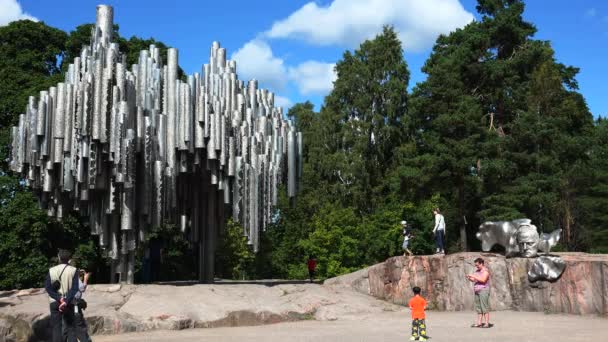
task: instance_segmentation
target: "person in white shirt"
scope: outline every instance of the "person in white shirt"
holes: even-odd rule
[[[444,216],[440,212],[439,208],[434,208],[433,212],[435,219],[435,224],[433,230],[435,236],[436,248],[436,254],[445,254],[445,230],[446,228]]]

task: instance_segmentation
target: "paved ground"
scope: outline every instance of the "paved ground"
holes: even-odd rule
[[[164,331],[106,336],[95,336],[94,341],[123,341],[127,342],[146,341],[156,342],[173,340],[184,341],[257,342],[292,341],[296,342],[321,341],[407,341],[409,337],[410,322],[407,311],[396,313],[387,313],[373,317],[363,316],[360,320],[338,321],[307,321],[250,327],[199,329],[191,329],[179,331]],[[471,312],[427,312],[427,323],[431,340],[457,342],[462,341],[549,342],[572,341],[608,341],[608,319],[596,317],[504,311],[492,314],[491,320],[495,325],[491,329],[469,328],[476,315]]]

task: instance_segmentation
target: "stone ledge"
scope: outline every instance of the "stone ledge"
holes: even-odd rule
[[[534,260],[525,258],[506,258],[500,254],[465,252],[442,256],[438,255],[390,258],[383,263],[370,267],[368,275],[370,295],[404,306],[411,296],[411,287],[420,286],[432,309],[452,311],[469,310],[473,308],[472,284],[464,277],[474,270],[473,260],[478,257],[483,257],[491,273],[491,306],[493,310],[537,311],[555,313],[607,315],[608,311],[608,255],[579,253],[553,253],[563,258],[567,266],[561,277],[555,282],[540,282],[532,283],[528,281],[527,273]]]

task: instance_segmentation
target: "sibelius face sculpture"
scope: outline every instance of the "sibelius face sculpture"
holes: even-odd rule
[[[539,236],[536,226],[531,224],[531,219],[518,219],[510,221],[488,221],[480,225],[479,230],[476,236],[481,242],[483,251],[490,251],[494,245],[501,245],[505,250],[506,257],[516,257],[533,258],[537,257],[539,250],[547,254],[549,253],[551,248],[556,245],[559,240],[561,229],[558,229],[548,234],[544,233]],[[546,280],[553,281],[558,279],[561,275],[565,268],[565,262],[559,257],[546,255],[536,259],[528,273],[529,282],[534,282],[540,280]]]
[[[537,256],[538,251],[539,237],[538,231],[536,226],[531,224],[520,224],[517,230],[517,242],[519,249],[520,256],[524,257],[529,258]]]
[[[260,235],[270,221],[277,201],[279,185],[286,181],[288,196],[296,196],[298,179],[301,175],[302,136],[283,116],[282,109],[274,106],[274,93],[259,88],[256,80],[246,83],[237,78],[236,61],[226,60],[226,51],[216,41],[212,44],[209,63],[185,81],[178,78],[178,50],[171,49],[161,58],[160,50],[153,45],[140,53],[138,63],[130,66],[112,38],[113,10],[110,6],[98,5],[96,25],[90,43],[68,67],[64,81],[30,98],[25,113],[20,115],[18,127],[13,127],[11,170],[21,174],[50,216],[60,219],[69,212],[76,211],[89,223],[91,234],[98,236],[100,245],[112,261],[112,277],[114,281],[132,283],[136,249],[151,228],[167,223],[178,225],[191,241],[199,256],[199,281],[213,282],[214,256],[218,234],[229,214],[243,225],[243,233],[257,252]]]

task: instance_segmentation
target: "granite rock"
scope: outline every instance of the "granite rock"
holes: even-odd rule
[[[229,283],[208,285],[204,284],[193,284],[180,286],[170,285],[90,285],[84,296],[89,305],[85,313],[91,334],[114,334],[162,329],[176,330],[190,328],[224,327],[267,324],[300,320],[347,320],[373,315],[387,311],[397,311],[403,309],[398,306],[340,286],[310,284],[302,282],[298,284],[247,284]],[[45,341],[49,338],[49,298],[43,290],[5,292],[0,298],[0,332],[5,340]]]
[[[422,288],[422,293],[426,298],[430,308],[440,310],[456,311],[473,309],[473,294],[472,285],[464,276],[474,271],[474,260],[478,257],[483,257],[491,274],[490,303],[492,310],[538,311],[574,314],[608,314],[608,255],[597,255],[582,253],[554,253],[563,259],[566,265],[564,273],[555,282],[539,281],[532,283],[528,280],[528,271],[534,263],[535,258],[506,258],[501,255],[489,253],[457,253],[444,256],[440,255],[389,258],[383,263],[370,267],[367,277],[370,295],[404,306],[412,295],[411,288],[416,285]]]

